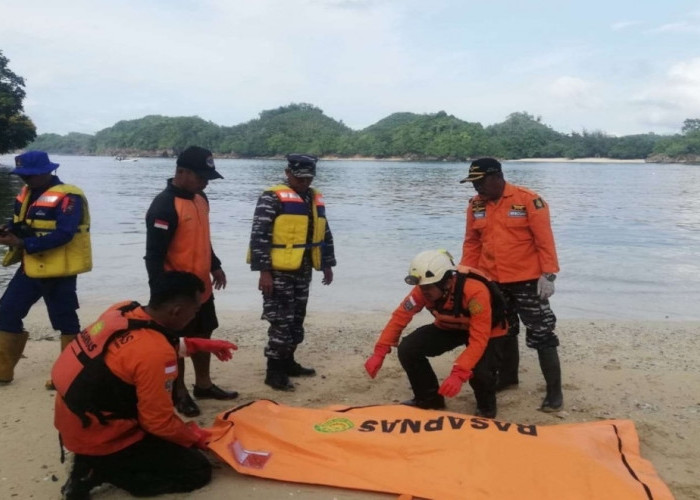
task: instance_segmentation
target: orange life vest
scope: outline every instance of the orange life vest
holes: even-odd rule
[[[89,427],[90,421],[87,414],[92,414],[103,425],[112,419],[137,418],[137,400],[135,388],[120,379],[109,370],[104,361],[104,355],[109,344],[116,341],[132,330],[147,328],[159,331],[169,337],[163,328],[155,322],[125,318],[123,314],[141,306],[136,302],[124,302],[115,305],[100,316],[97,321],[79,333],[76,337],[62,352],[53,366],[51,374],[54,385],[68,408],[80,418],[84,427]],[[175,346],[178,340],[174,336],[171,342]]]
[[[196,194],[192,200],[175,197],[174,206],[178,216],[178,222],[177,229],[170,242],[164,264],[165,270],[187,271],[193,273],[203,281],[205,289],[201,299],[202,303],[206,302],[212,294],[211,269],[211,256],[212,252],[210,236],[209,205],[203,196]]]

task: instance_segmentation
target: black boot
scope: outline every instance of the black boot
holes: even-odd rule
[[[477,406],[475,416],[488,418],[492,419],[496,417],[497,413],[497,402],[496,395],[493,391],[489,394],[481,394],[477,395],[477,391],[475,391],[475,395]]]
[[[557,347],[548,347],[538,350],[538,355],[540,366],[546,382],[546,395],[541,405],[540,410],[546,412],[553,412],[561,410],[563,406],[563,397],[561,385],[561,372],[560,363],[557,350]]]
[[[304,367],[295,361],[294,357],[287,360],[286,371],[287,375],[292,377],[307,376],[305,377],[315,376],[317,371],[313,368]]]
[[[63,500],[90,500],[90,491],[95,487],[99,486],[102,482],[97,477],[95,471],[85,464],[75,461],[73,467],[68,479],[61,489],[62,497]]]
[[[518,372],[519,368],[519,353],[518,336],[513,335],[509,335],[504,338],[503,344],[502,359],[498,372],[496,387],[496,391],[500,391],[519,384]]]
[[[438,394],[435,394],[428,397],[419,399],[420,398],[416,398],[401,402],[402,405],[417,407],[423,409],[443,409],[446,407],[445,400],[443,396]]]
[[[291,382],[287,373],[287,366],[288,360],[281,360],[269,358],[267,360],[267,371],[265,381],[266,384],[274,389],[284,391],[294,391],[295,387]]]

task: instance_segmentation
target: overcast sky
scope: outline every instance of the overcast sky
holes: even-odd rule
[[[359,130],[394,112],[434,113],[443,110],[463,120],[490,125],[504,120],[511,112],[527,111],[562,133],[598,130],[617,135],[652,132],[663,134],[678,133],[685,118],[700,118],[700,1],[670,0],[541,1],[511,0],[161,0],[0,0],[0,49],[10,61],[10,68],[26,80],[25,110],[42,133],[95,132],[122,120],[157,114],[169,116],[199,116],[220,125],[234,125],[256,118],[259,112],[300,101],[317,105],[329,116]]]

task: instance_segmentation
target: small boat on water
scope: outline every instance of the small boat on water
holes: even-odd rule
[[[131,158],[120,156],[116,156],[114,159],[117,161],[130,162],[135,162],[139,160],[135,158]]]

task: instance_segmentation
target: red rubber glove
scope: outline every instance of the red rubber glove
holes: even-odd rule
[[[214,354],[220,361],[227,361],[231,359],[233,355],[233,351],[238,349],[236,345],[230,342],[223,340],[214,339],[192,338],[184,337],[183,339],[186,349],[187,357],[198,352],[209,352]]]
[[[392,349],[388,346],[379,344],[375,346],[373,355],[365,362],[365,368],[367,372],[371,378],[375,378],[383,363],[385,357]]]
[[[197,437],[197,441],[192,445],[195,447],[204,450],[208,450],[208,443],[212,435],[212,432],[205,428],[201,428],[193,421],[189,421],[186,425],[188,429],[194,433]]]
[[[456,365],[454,365],[450,375],[446,378],[440,387],[438,393],[444,396],[453,397],[457,395],[460,391],[464,382],[468,381],[473,376],[473,372],[471,370],[467,371]]]

